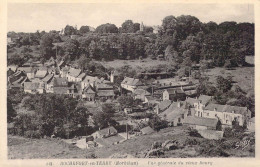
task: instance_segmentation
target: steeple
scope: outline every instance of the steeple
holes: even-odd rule
[[[141,22],[140,29],[141,33],[142,32],[144,31],[144,27],[143,22]]]

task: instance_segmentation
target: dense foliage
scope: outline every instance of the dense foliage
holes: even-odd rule
[[[94,33],[90,31],[88,26],[82,26],[78,31],[76,27],[68,25],[64,28],[64,32],[65,36],[76,35],[85,35],[73,40],[68,40],[68,38],[60,37],[59,31],[51,31],[48,33],[38,31],[35,33],[21,33],[9,32],[7,36],[14,37],[18,37],[15,42],[16,46],[41,45],[41,54],[44,59],[48,59],[56,56],[52,43],[64,41],[65,43],[63,46],[58,48],[58,55],[67,60],[77,60],[82,54],[86,56],[97,60],[130,59],[137,59],[141,57],[155,57],[161,54],[165,55],[169,59],[180,63],[185,60],[187,66],[187,61],[191,63],[198,63],[204,60],[212,60],[214,66],[232,66],[245,65],[245,55],[254,55],[254,24],[248,23],[225,22],[218,24],[213,22],[205,23],[200,22],[198,18],[188,15],[177,16],[179,17],[168,16],[163,19],[161,27],[158,34],[152,34],[152,27],[144,26],[144,32],[140,33],[140,23],[135,23],[131,20],[126,20],[119,28],[110,23],[99,25]],[[16,64],[17,61],[9,60]]]

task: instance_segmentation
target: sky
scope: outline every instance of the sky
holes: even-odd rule
[[[155,25],[161,25],[164,17],[171,15],[176,17],[182,15],[191,15],[197,17],[201,22],[205,23],[211,21],[218,23],[226,21],[247,22],[254,23],[254,6],[251,4],[194,4],[152,3],[128,3],[104,4],[96,3],[74,4],[64,4],[47,3],[43,4],[37,3],[33,4],[25,3],[10,3],[8,6],[7,22],[8,26],[8,31],[23,32],[36,32],[37,30],[41,31],[60,30],[67,25],[71,25],[73,26],[77,25],[78,29],[83,25],[86,25],[96,27],[102,24],[109,23],[115,24],[116,26],[120,27],[123,22],[129,19],[139,23],[143,22],[146,25],[152,26]]]

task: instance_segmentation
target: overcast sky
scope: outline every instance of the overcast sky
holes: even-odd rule
[[[119,27],[125,20],[130,19],[136,22],[140,23],[142,20],[145,25],[161,25],[163,18],[169,15],[177,16],[184,15],[190,15],[195,16],[202,22],[206,22],[213,21],[219,23],[226,21],[247,22],[254,23],[254,9],[253,5],[245,4],[164,4],[157,4],[153,3],[147,4],[135,4],[131,3],[127,4],[100,4],[96,3],[88,4],[19,4],[8,4],[8,31],[25,32],[34,32],[37,30],[41,31],[60,30],[67,25],[77,25],[78,29],[83,25],[86,25],[96,27],[101,24],[108,23],[112,23]]]

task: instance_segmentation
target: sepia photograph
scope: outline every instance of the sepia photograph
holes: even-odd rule
[[[104,159],[185,158],[255,158],[255,16],[254,3],[94,3],[7,3],[6,55],[7,66],[3,66],[7,73],[6,83],[7,155],[8,160],[35,159]],[[137,165],[132,162],[123,165]]]

